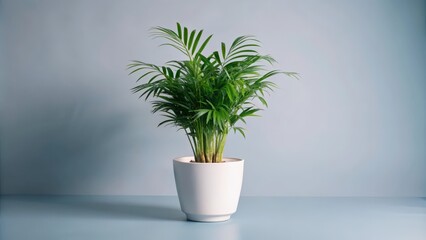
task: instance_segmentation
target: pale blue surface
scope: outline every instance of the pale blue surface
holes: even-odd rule
[[[0,240],[41,239],[45,240],[54,239],[100,239],[104,240],[113,239],[201,239],[205,240],[268,239],[337,239],[341,240],[345,239],[422,240],[426,239],[426,199],[422,198],[339,198],[243,197],[240,202],[239,210],[228,222],[208,224],[185,221],[185,216],[180,211],[177,197],[106,196],[99,197],[73,196],[49,197],[45,196],[2,196],[0,216]]]

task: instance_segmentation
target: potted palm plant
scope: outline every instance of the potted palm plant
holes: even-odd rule
[[[130,74],[141,73],[137,81],[146,80],[132,89],[133,93],[138,93],[147,100],[152,98],[153,113],[161,113],[165,118],[159,125],[173,125],[184,131],[192,149],[192,156],[176,158],[173,163],[176,185],[181,208],[189,220],[209,222],[223,221],[228,220],[237,209],[243,178],[243,160],[236,158],[227,158],[223,157],[226,139],[229,132],[238,132],[245,137],[245,129],[237,124],[244,123],[247,117],[254,116],[262,109],[256,105],[268,106],[264,95],[276,86],[267,79],[280,73],[295,77],[294,72],[268,71],[264,70],[264,63],[270,64],[275,61],[271,56],[258,54],[259,43],[253,36],[241,36],[236,38],[229,47],[222,43],[219,51],[214,51],[210,54],[204,54],[204,50],[211,40],[212,35],[203,38],[203,31],[191,30],[178,24],[176,30],[160,27],[152,28],[153,37],[165,40],[164,45],[172,47],[179,51],[185,56],[185,60],[172,60],[161,66],[140,61],[133,61],[128,66]]]

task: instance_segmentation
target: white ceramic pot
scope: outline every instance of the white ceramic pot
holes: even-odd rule
[[[233,158],[223,158],[223,163],[198,163],[192,162],[194,157],[180,157],[173,160],[174,172],[177,191],[182,211],[187,215],[187,219],[193,221],[212,222],[225,221],[229,219],[232,214],[236,212],[240,195],[243,177],[244,160]]]

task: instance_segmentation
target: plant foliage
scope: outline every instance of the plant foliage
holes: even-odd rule
[[[159,125],[173,125],[185,131],[191,146],[196,162],[210,163],[221,162],[227,135],[229,131],[240,132],[245,138],[245,130],[237,123],[244,122],[247,117],[255,116],[261,109],[253,103],[256,99],[262,104],[267,107],[264,95],[275,87],[274,83],[267,80],[272,76],[282,73],[291,76],[297,76],[295,72],[268,71],[264,70],[264,64],[270,64],[275,61],[271,56],[258,54],[259,41],[251,36],[241,36],[236,38],[229,47],[222,42],[219,50],[207,55],[202,52],[210,42],[212,35],[204,37],[203,31],[191,30],[177,23],[177,30],[160,27],[152,28],[152,33],[155,38],[161,38],[166,41],[161,45],[171,46],[186,55],[186,60],[172,60],[161,66],[139,61],[133,61],[128,66],[130,74],[141,73],[137,81],[144,80],[142,84],[136,86],[131,90],[147,100],[152,97],[153,113],[160,112],[166,118]]]

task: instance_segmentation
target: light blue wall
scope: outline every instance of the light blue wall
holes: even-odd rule
[[[183,133],[171,128],[155,128],[161,118],[151,115],[149,106],[128,91],[134,84],[134,78],[128,76],[125,67],[130,59],[141,59],[159,64],[180,56],[171,49],[157,47],[159,41],[150,39],[147,30],[154,25],[173,27],[176,21],[215,34],[213,43],[217,44],[243,34],[255,34],[264,44],[263,52],[272,54],[278,61],[277,68],[301,72],[301,81],[275,77],[280,87],[269,99],[270,107],[263,116],[249,121],[247,139],[231,135],[226,148],[227,155],[247,159],[243,195],[382,196],[426,196],[426,1],[168,1],[61,1],[36,0],[32,1],[0,1],[0,74],[1,194],[175,194],[171,158],[191,153]]]

